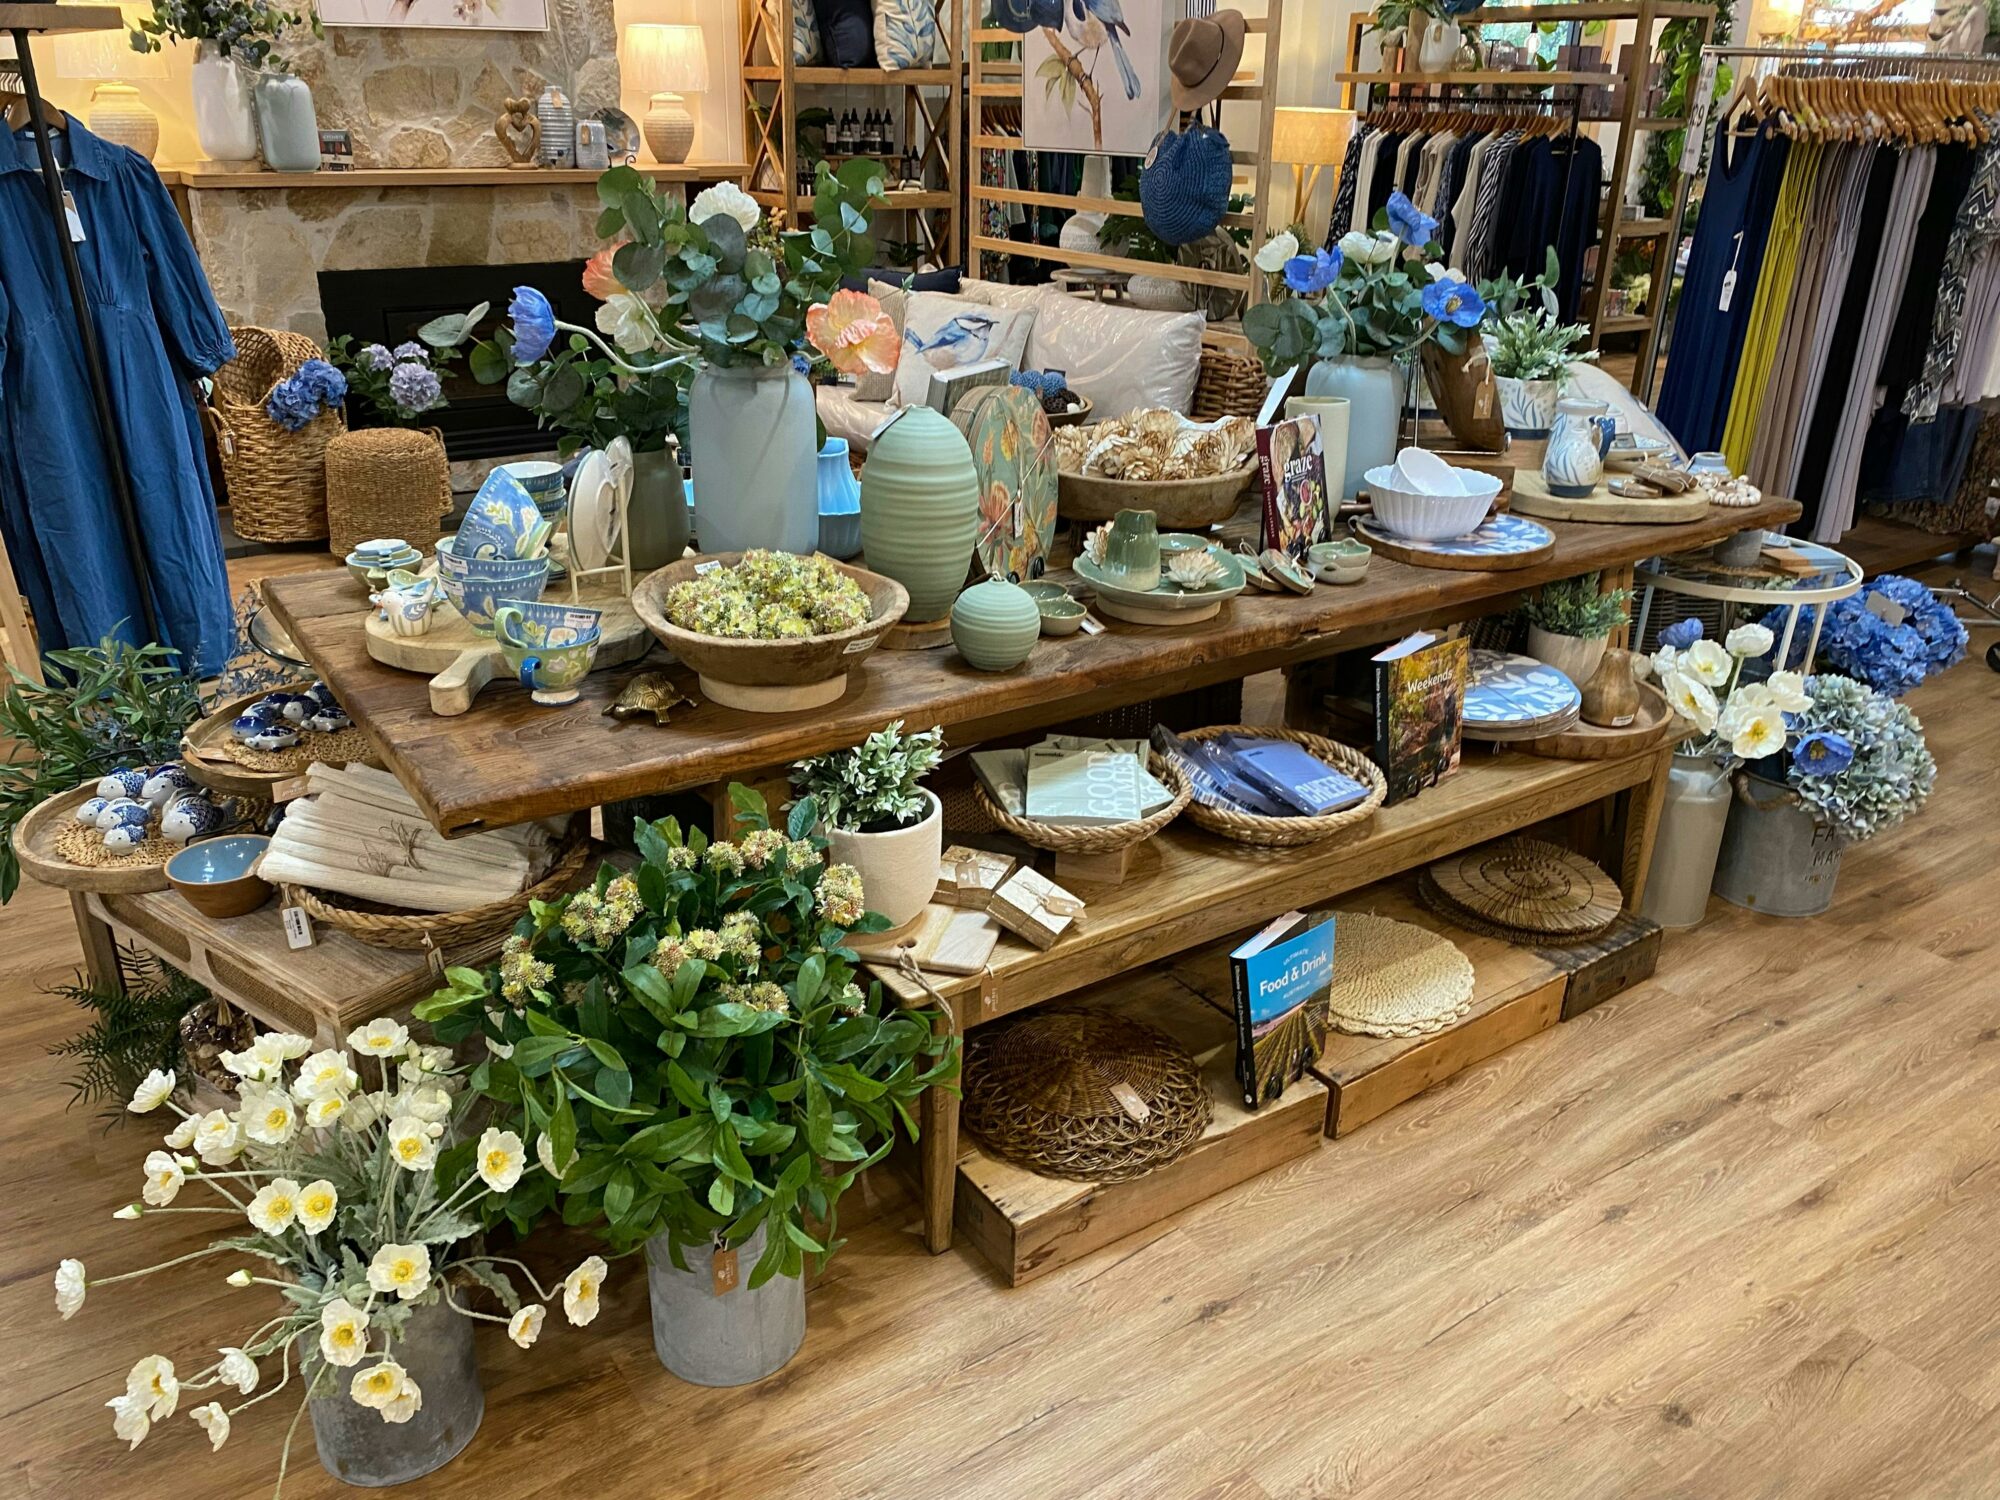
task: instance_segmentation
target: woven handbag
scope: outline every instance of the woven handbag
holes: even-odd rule
[[[270,418],[264,407],[272,388],[308,360],[324,356],[312,339],[298,333],[247,326],[232,329],[238,356],[215,372],[212,408],[233,528],[243,538],[264,542],[307,541],[328,536],[324,455],[329,441],[346,428],[339,410],[327,410],[298,432],[288,431]]]
[[[330,550],[344,557],[362,542],[376,538],[400,538],[427,552],[439,538],[452,502],[449,465],[442,437],[435,427],[415,430],[387,427],[337,432],[325,446],[325,506]]]

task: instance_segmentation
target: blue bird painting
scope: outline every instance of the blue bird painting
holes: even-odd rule
[[[1141,93],[1141,81],[1120,40],[1120,34],[1130,35],[1131,31],[1119,0],[1069,0],[1075,29],[1085,37],[1085,46],[1090,45],[1088,22],[1093,18],[1101,24],[1119,71],[1125,97],[1135,101]]]
[[[905,340],[933,369],[952,369],[987,358],[997,320],[990,314],[970,312],[954,316],[927,339],[913,327],[906,330]]]
[[[1064,0],[994,0],[993,12],[996,26],[1023,35],[1043,27],[1061,29],[1064,15]]]

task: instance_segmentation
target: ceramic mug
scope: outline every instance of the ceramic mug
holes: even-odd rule
[[[496,607],[494,620],[496,636],[503,642],[534,648],[570,646],[599,636],[601,627],[601,612],[595,609],[560,603],[540,603],[529,600],[508,598]]]
[[[581,685],[591,668],[601,636],[594,625],[587,634],[574,635],[566,644],[532,645],[522,638],[520,607],[511,603],[502,605],[496,615],[496,635],[506,664],[538,705],[561,706],[573,703],[579,698]],[[536,633],[530,621],[528,633]]]

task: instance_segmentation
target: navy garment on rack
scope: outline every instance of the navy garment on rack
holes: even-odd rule
[[[1688,452],[1720,448],[1766,243],[1784,173],[1790,143],[1766,122],[1746,138],[1731,140],[1727,119],[1718,122],[1707,183],[1677,310],[1669,359],[1656,409],[1658,417]],[[1726,277],[1735,272],[1727,309],[1721,306]],[[1849,288],[1867,280],[1857,263]],[[1865,235],[1861,245],[1874,262]]]
[[[1408,133],[1398,131],[1384,134],[1378,147],[1369,188],[1366,213],[1363,218],[1363,227],[1372,229],[1375,215],[1384,210],[1396,186],[1395,158],[1400,145]]]
[[[1506,274],[1532,278],[1544,271],[1548,248],[1556,249],[1560,264],[1557,294],[1563,320],[1574,320],[1578,316],[1585,259],[1595,239],[1601,191],[1602,151],[1589,137],[1542,138],[1523,145],[1508,162],[1503,200],[1509,213],[1499,241],[1499,268]]]
[[[173,204],[152,165],[129,149],[104,142],[72,120],[52,144],[85,236],[75,245],[126,460],[144,558],[128,558],[69,292],[32,135],[0,128],[0,526],[45,648],[93,644],[114,630],[134,641],[144,626],[135,566],[148,568],[164,641],[182,652],[182,665],[205,675],[220,671],[231,649],[233,623],[216,511],[191,381],[234,357],[234,344]]]

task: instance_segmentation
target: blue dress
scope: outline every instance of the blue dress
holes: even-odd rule
[[[45,648],[91,644],[112,632],[134,641],[144,630],[134,563],[148,568],[165,643],[182,651],[182,665],[206,675],[220,670],[230,651],[232,616],[217,517],[191,384],[234,356],[234,344],[170,197],[150,164],[131,150],[105,142],[72,120],[53,146],[86,236],[76,247],[128,465],[144,559],[128,559],[33,135],[0,128],[0,527]]]

